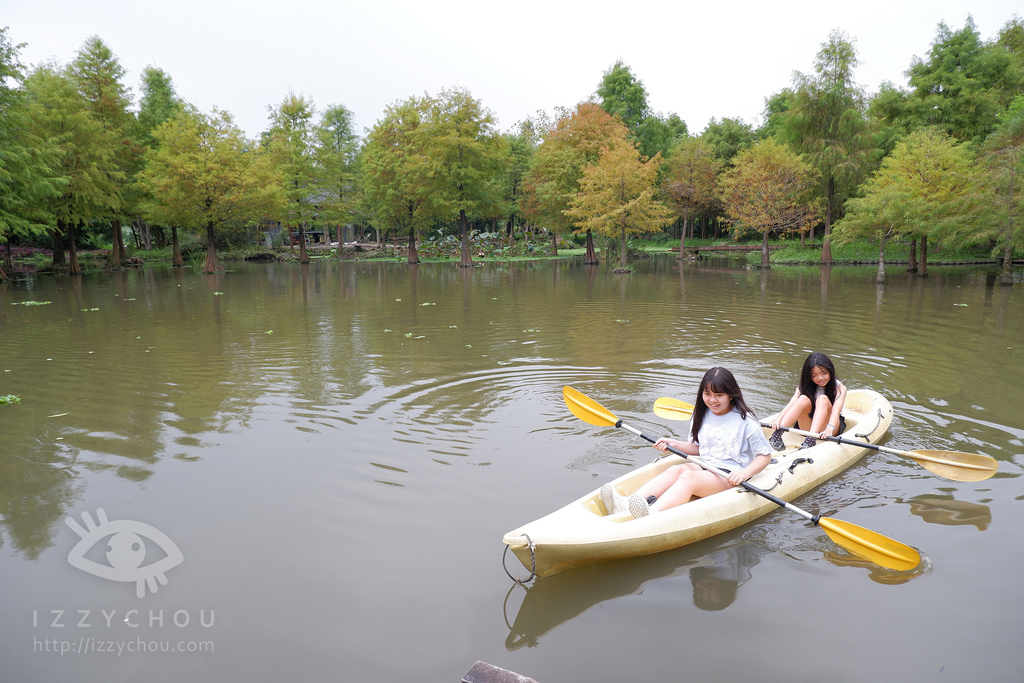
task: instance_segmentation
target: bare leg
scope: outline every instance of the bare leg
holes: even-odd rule
[[[825,430],[832,409],[832,405],[827,396],[822,395],[817,399],[813,416],[809,421],[809,427],[807,431],[819,433]],[[835,431],[838,427],[832,430],[832,435],[835,436]]]
[[[657,510],[662,510],[686,503],[694,496],[704,497],[727,489],[732,486],[722,478],[713,473],[696,467],[696,470],[690,469],[682,471],[676,480],[658,499],[651,507]]]
[[[645,498],[652,495],[656,497],[661,497],[678,479],[685,470],[696,470],[700,471],[700,467],[693,463],[688,462],[671,466],[663,472],[642,486],[636,493]]]
[[[795,404],[788,409],[779,419],[779,425],[783,427],[793,427],[804,428],[804,425],[810,426],[810,413],[812,405],[810,400],[807,396],[801,395]]]

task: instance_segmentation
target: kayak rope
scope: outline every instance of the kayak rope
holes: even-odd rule
[[[528,534],[521,534],[526,538],[528,547],[530,551],[531,561],[531,574],[525,579],[520,579],[513,576],[507,567],[506,561],[507,553],[510,547],[507,544],[503,554],[502,563],[507,575],[515,582],[524,586],[536,577],[536,569],[535,546]]]

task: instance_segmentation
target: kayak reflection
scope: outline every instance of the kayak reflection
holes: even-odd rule
[[[735,600],[740,586],[751,578],[751,570],[770,549],[738,540],[705,556],[693,557],[693,546],[646,557],[592,564],[547,577],[539,577],[529,587],[514,583],[505,599],[505,620],[510,630],[505,647],[510,650],[537,646],[541,637],[561,624],[570,621],[598,604],[623,596],[641,594],[648,582],[681,577],[686,570],[692,584],[694,605],[703,610],[723,610]],[[512,595],[521,588],[526,592],[513,623],[509,622],[509,607],[516,601]]]

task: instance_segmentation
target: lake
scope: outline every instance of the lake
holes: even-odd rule
[[[725,259],[683,265],[661,254],[622,275],[572,259],[483,265],[344,263],[238,265],[218,276],[156,268],[78,277],[39,277],[0,284],[0,396],[16,395],[21,402],[0,406],[0,665],[3,681],[214,681],[345,680],[456,683],[478,659],[547,683],[572,681],[732,679],[962,681],[1018,680],[1024,654],[1015,641],[1023,630],[1021,465],[1024,461],[1024,287],[996,285],[990,269],[932,266],[922,280],[890,264],[888,284],[875,285],[875,266],[747,270]],[[648,433],[683,436],[688,425],[654,416],[654,400],[665,395],[693,403],[701,375],[716,364],[733,370],[752,409],[766,417],[788,401],[807,353],[829,353],[847,387],[879,390],[896,409],[886,447],[983,453],[999,460],[999,474],[975,484],[940,479],[906,457],[873,452],[835,479],[798,499],[800,507],[877,531],[920,551],[922,566],[899,574],[857,560],[832,543],[821,529],[782,509],[726,534],[659,555],[592,565],[519,586],[503,568],[503,533],[556,509],[657,455],[643,440],[576,420],[563,403],[562,387],[570,384]],[[509,553],[504,564],[514,577],[530,573]]]

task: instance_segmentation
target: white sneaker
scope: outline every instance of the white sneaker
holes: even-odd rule
[[[638,518],[645,517],[657,511],[651,508],[646,499],[639,494],[634,494],[628,498],[629,510],[634,518]]]
[[[607,514],[611,515],[628,510],[628,500],[616,490],[612,484],[608,483],[602,486],[600,492],[601,499],[605,507]]]

